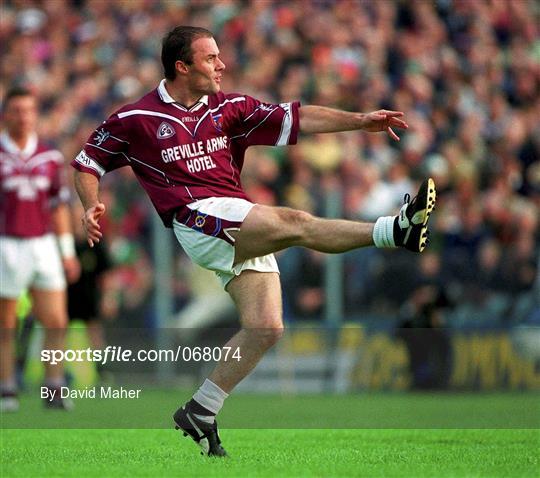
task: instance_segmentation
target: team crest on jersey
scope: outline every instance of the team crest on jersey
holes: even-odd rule
[[[223,123],[223,115],[221,114],[214,114],[216,115],[211,115],[212,121],[216,129],[221,132],[222,131]]]
[[[157,131],[157,138],[160,139],[165,139],[174,136],[175,132],[173,128],[170,124],[166,122],[162,122],[159,127]]]
[[[100,145],[104,142],[110,137],[110,133],[102,128],[96,131],[97,135],[93,138],[96,143],[96,145]]]

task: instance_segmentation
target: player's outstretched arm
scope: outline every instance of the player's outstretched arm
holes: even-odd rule
[[[82,223],[86,232],[88,244],[91,247],[100,242],[102,235],[98,221],[105,212],[105,205],[99,201],[98,193],[99,189],[99,180],[92,174],[76,171],[74,177],[75,187],[84,208],[85,212],[82,218]]]
[[[368,113],[360,113],[350,112],[319,106],[308,105],[300,108],[300,130],[305,133],[325,133],[356,130],[363,130],[369,132],[378,132],[385,131],[394,140],[399,141],[400,139],[392,128],[408,129],[407,123],[400,118],[405,114],[402,112],[387,110],[379,110]]]

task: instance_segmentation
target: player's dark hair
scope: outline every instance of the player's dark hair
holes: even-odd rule
[[[212,38],[213,34],[208,30],[200,27],[184,26],[178,26],[165,35],[162,42],[162,49],[161,58],[164,70],[165,78],[171,80],[175,80],[176,74],[175,65],[176,61],[181,61],[189,65],[193,63],[193,53],[191,47],[193,41],[202,37],[208,37]]]
[[[5,110],[10,100],[16,97],[29,96],[34,96],[33,92],[29,89],[25,87],[20,86],[16,86],[9,89],[6,94],[3,101],[3,109]]]

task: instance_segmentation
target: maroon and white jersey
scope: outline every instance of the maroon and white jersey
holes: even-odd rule
[[[245,151],[250,145],[284,145],[296,143],[299,127],[298,102],[277,105],[264,103],[246,95],[218,93],[210,96],[204,96],[194,105],[188,109],[174,101],[167,91],[164,79],[157,88],[134,103],[123,107],[102,124],[89,138],[84,148],[71,165],[80,171],[87,172],[99,178],[105,173],[129,164],[152,201],[166,226],[170,227],[176,212],[188,204],[200,199],[211,197],[233,197],[247,199],[241,185],[240,177]]]
[[[56,205],[69,199],[69,191],[65,182],[63,166],[64,159],[62,153],[40,142],[35,134],[31,136],[24,149],[20,150],[5,131],[0,134],[0,235],[25,238],[41,236],[51,231],[51,211]]]

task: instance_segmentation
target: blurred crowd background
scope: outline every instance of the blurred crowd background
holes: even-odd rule
[[[194,24],[214,31],[227,68],[222,85],[224,91],[246,93],[271,103],[299,99],[304,104],[319,104],[358,112],[386,108],[404,111],[410,127],[398,144],[384,134],[348,133],[300,137],[299,146],[284,148],[252,148],[247,155],[242,178],[246,191],[254,202],[285,205],[323,215],[328,192],[339,194],[343,218],[372,221],[381,215],[395,214],[404,199],[428,174],[435,178],[439,197],[432,221],[431,247],[422,255],[370,248],[347,253],[344,263],[344,302],[348,320],[385,317],[436,327],[441,316],[432,310],[443,309],[448,326],[465,322],[501,324],[540,322],[539,224],[540,210],[540,4],[532,0],[363,0],[240,1],[60,0],[39,1],[4,1],[0,10],[0,97],[13,85],[29,85],[39,97],[42,113],[38,134],[61,149],[68,162],[74,158],[93,129],[116,109],[156,87],[161,78],[160,51],[161,36],[178,24]],[[123,168],[102,179],[102,198],[109,210],[104,222],[105,239],[115,266],[110,287],[116,291],[119,321],[129,325],[152,325],[153,274],[149,244],[152,207],[129,169]],[[285,315],[288,320],[322,319],[325,306],[324,276],[325,255],[301,249],[291,249],[279,255],[285,295]],[[194,269],[175,243],[174,299],[179,313],[203,295],[219,295],[219,286],[208,285],[206,272]]]

